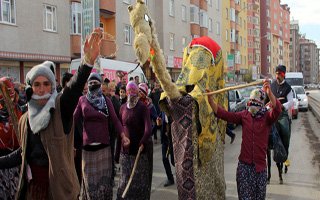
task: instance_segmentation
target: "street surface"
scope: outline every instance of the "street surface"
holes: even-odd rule
[[[320,124],[310,110],[306,112],[299,112],[298,119],[293,120],[292,127],[291,142],[289,151],[289,157],[291,164],[287,174],[283,174],[284,184],[282,185],[279,184],[278,171],[275,163],[272,164],[272,175],[270,183],[267,187],[267,200],[320,200]],[[236,185],[236,169],[238,161],[238,156],[240,151],[241,137],[241,126],[238,126],[235,131],[237,136],[233,144],[229,144],[230,138],[226,135],[225,154],[225,179],[227,184],[226,193],[226,200],[234,200],[238,199]],[[178,196],[176,188],[176,185],[165,187],[163,185],[166,180],[166,176],[162,162],[161,151],[161,144],[154,144],[154,162],[151,200],[177,200]],[[114,200],[115,198],[118,177],[116,177],[116,185],[114,189]],[[319,90],[311,93],[313,96],[315,92],[320,96]]]

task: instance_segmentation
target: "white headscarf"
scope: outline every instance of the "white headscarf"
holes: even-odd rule
[[[51,83],[52,88],[51,89],[51,93],[49,93],[47,97],[50,99],[47,102],[44,106],[39,105],[37,102],[38,96],[33,94],[29,102],[28,103],[28,118],[31,130],[35,134],[46,128],[48,126],[51,116],[50,110],[55,108],[55,101],[58,94],[56,88],[56,82],[54,73],[55,67],[54,63],[49,61],[46,61],[43,63],[35,66],[27,73],[26,78],[26,84],[30,87],[31,87],[34,80],[39,76],[43,76],[47,78]]]

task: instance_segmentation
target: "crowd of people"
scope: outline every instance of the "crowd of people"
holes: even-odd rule
[[[153,168],[153,145],[158,143],[158,131],[162,148],[162,160],[167,177],[164,187],[175,184],[175,179],[171,167],[175,165],[173,150],[171,127],[173,119],[159,108],[159,101],[162,90],[159,83],[155,82],[151,90],[147,83],[139,83],[139,77],[135,77],[131,80],[122,72],[118,72],[119,82],[103,78],[100,74],[91,72],[95,60],[99,54],[99,42],[102,34],[100,29],[95,29],[85,43],[84,48],[84,57],[76,74],[64,73],[62,80],[61,88],[56,84],[55,64],[47,61],[32,68],[26,75],[26,84],[14,84],[10,78],[1,76],[0,81],[3,86],[0,98],[0,188],[1,199],[113,199],[114,178],[117,172],[116,163],[119,163],[121,171],[116,195],[116,199],[150,199]],[[292,96],[291,87],[284,80],[286,70],[285,66],[281,65],[276,68],[276,82],[265,81],[262,89],[253,89],[248,103],[247,110],[235,113],[226,111],[215,102],[213,95],[208,95],[209,104],[217,117],[230,123],[242,125],[242,141],[237,171],[237,186],[239,199],[265,199],[267,180],[266,157],[271,127],[275,123],[288,155],[290,136],[290,122],[287,112],[292,103]],[[133,181],[125,197],[122,196],[128,183],[139,150],[141,153],[134,176]],[[235,136],[228,126],[227,131],[233,144]],[[283,163],[276,163],[282,169]],[[279,183],[283,183],[281,175]]]

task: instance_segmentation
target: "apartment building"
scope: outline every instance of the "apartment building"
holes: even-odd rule
[[[299,29],[299,22],[296,20],[292,20],[290,23],[290,47],[289,45],[290,52],[289,58],[290,56],[290,71],[295,72],[301,72],[302,70],[300,64],[300,43],[299,43],[301,35],[300,36]]]
[[[261,12],[260,16],[261,22],[261,60],[262,58],[261,67],[261,75],[265,76],[275,75],[275,66],[282,64],[286,66],[288,71],[290,71],[289,49],[290,39],[290,9],[287,4],[281,5],[279,0],[260,0]]]
[[[221,0],[165,0],[161,1],[151,0],[145,0],[150,12],[152,18],[154,19],[160,45],[163,50],[167,63],[167,68],[173,79],[176,80],[181,71],[183,55],[183,50],[190,42],[194,38],[206,35],[221,43]],[[116,2],[116,20],[117,44],[119,48],[117,55],[117,59],[132,62],[136,60],[132,46],[133,42],[134,34],[129,22],[129,17],[127,11],[127,6],[135,3],[135,0],[120,0]],[[147,78],[155,79],[150,67],[146,66],[144,67]]]
[[[260,74],[261,59],[261,55],[260,34],[260,1],[256,0],[248,0],[247,19],[247,27],[248,31],[247,38],[248,63],[248,68],[249,74],[251,74],[252,79],[259,79],[258,74]]]
[[[55,62],[57,67],[57,76],[59,80],[61,74],[67,69],[71,59],[70,50],[70,7],[66,6],[66,2],[62,0],[51,0],[41,1],[30,0],[26,1],[8,0],[0,0],[1,5],[0,10],[0,72],[1,76],[7,76],[11,77],[16,81],[24,82],[25,75],[32,67],[46,60],[50,60]]]
[[[316,43],[313,41],[302,36],[300,40],[300,63],[304,77],[304,82],[305,84],[316,83],[316,85],[319,81],[319,62],[317,62],[317,61],[319,57]]]
[[[249,73],[248,62],[248,47],[247,43],[248,39],[248,30],[249,30],[247,18],[247,11],[252,8],[248,6],[247,0],[229,0],[227,1],[223,1],[222,24],[223,22],[223,52],[226,65],[225,69],[227,81],[244,81],[245,75]]]
[[[280,15],[279,28],[279,32],[282,44],[282,51],[280,51],[280,64],[282,64],[286,66],[288,71],[293,71],[291,70],[290,59],[290,47],[289,49],[290,43],[290,9],[287,4],[284,4],[280,5]],[[281,57],[282,55],[282,59],[281,61]]]

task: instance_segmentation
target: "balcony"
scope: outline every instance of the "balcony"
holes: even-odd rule
[[[200,7],[199,5],[200,9],[207,11],[207,1],[205,0],[200,0]]]
[[[199,35],[199,37],[201,32],[200,29],[200,25],[198,24],[190,24],[191,34],[192,35]]]
[[[104,13],[106,13],[112,15],[116,13],[116,4],[115,2],[117,1],[113,0],[102,0],[104,1],[100,1],[100,11]]]
[[[115,41],[110,39],[102,39],[101,41],[100,54],[101,56],[110,58],[114,58],[116,55],[117,47]]]
[[[208,28],[202,27],[200,27],[200,36],[208,36]]]
[[[80,57],[81,55],[81,35],[71,35],[70,41],[70,45],[71,49],[70,48],[71,53],[71,57],[75,58],[76,57]]]
[[[234,42],[230,42],[230,50],[236,50],[236,43]]]

